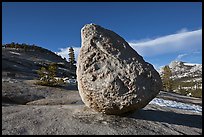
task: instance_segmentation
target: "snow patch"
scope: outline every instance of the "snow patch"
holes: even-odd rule
[[[19,53],[10,51],[10,53],[18,55],[22,55]]]
[[[175,101],[161,99],[159,98],[155,98],[148,104],[153,104],[165,107],[176,108],[176,109],[180,109],[188,111],[190,111],[198,113],[202,113],[202,106],[192,104],[188,104]]]
[[[190,66],[194,66],[199,65],[201,64],[191,63],[184,63],[184,65]]]

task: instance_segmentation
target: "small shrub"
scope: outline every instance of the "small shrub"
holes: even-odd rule
[[[198,90],[191,91],[192,97],[201,98],[202,98],[202,89],[196,89]]]
[[[34,84],[40,85],[47,86],[63,86],[65,83],[63,79],[59,79],[55,78],[57,70],[57,64],[55,63],[50,64],[48,67],[41,67],[37,72],[39,76],[39,80]]]

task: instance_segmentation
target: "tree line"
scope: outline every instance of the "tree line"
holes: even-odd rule
[[[25,51],[35,50],[36,51],[47,52],[51,53],[51,51],[47,49],[41,47],[34,44],[32,44],[20,43],[22,44],[18,43],[13,42],[6,44],[2,44],[2,48],[10,48],[21,49]]]
[[[53,54],[53,52],[47,49],[41,47],[34,44],[29,44],[23,43],[21,44],[19,43],[12,42],[7,44],[2,44],[2,48],[8,48],[21,49],[25,51],[29,51],[33,50],[43,52],[47,52]],[[71,64],[69,65],[74,65],[76,63],[75,58],[74,50],[71,46],[69,49],[69,54],[68,52],[69,57],[68,62]],[[62,59],[66,61],[66,58]]]

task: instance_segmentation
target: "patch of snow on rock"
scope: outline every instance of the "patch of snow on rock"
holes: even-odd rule
[[[18,55],[22,55],[19,53],[10,51],[10,53]]]
[[[184,65],[190,66],[194,66],[199,65],[201,64],[191,63],[186,63],[185,61]]]
[[[188,104],[175,101],[161,99],[159,98],[155,98],[148,104],[153,104],[165,107],[167,107],[179,109],[190,111],[192,111],[198,113],[202,113],[202,106],[192,104]]]

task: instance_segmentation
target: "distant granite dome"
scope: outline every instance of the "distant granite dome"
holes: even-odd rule
[[[185,62],[179,61],[173,61],[168,65],[172,73],[172,76],[170,77],[174,82],[174,91],[178,91],[182,89],[187,91],[190,92],[190,90],[194,91],[199,89],[202,90],[202,64],[192,63]],[[162,75],[163,71],[163,66],[160,70],[160,75]]]
[[[190,63],[179,61],[172,61],[169,65],[170,68],[173,74],[179,74],[190,73],[188,74],[197,73],[202,74],[202,64]]]
[[[182,67],[184,64],[184,62],[178,61],[172,61],[169,65],[169,66],[171,69],[175,69],[179,67]]]

